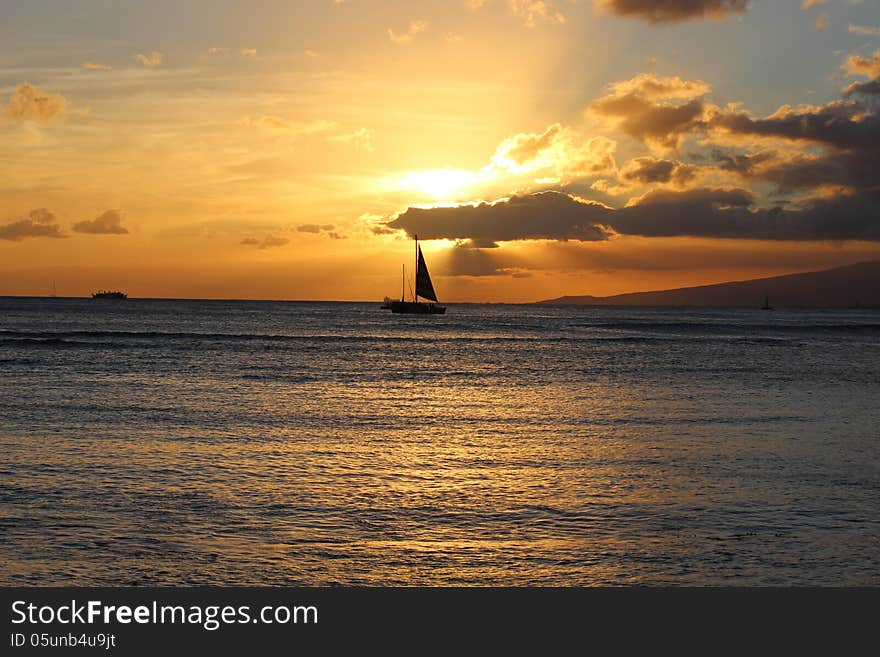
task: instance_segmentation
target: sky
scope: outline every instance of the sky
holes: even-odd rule
[[[441,302],[526,302],[566,295],[604,295],[755,278],[880,259],[880,3],[875,0],[276,0],[229,1],[0,0],[0,295],[85,296],[98,289],[124,289],[131,297],[372,300],[400,294],[402,265],[412,272],[414,235],[418,235]]]

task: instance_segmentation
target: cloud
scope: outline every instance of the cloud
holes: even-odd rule
[[[557,123],[548,127],[544,132],[539,134],[531,133],[521,133],[504,140],[496,150],[493,160],[501,166],[510,169],[524,167],[535,161],[538,157],[553,146],[562,131],[562,126]]]
[[[121,225],[122,215],[118,210],[108,210],[95,219],[82,221],[73,225],[73,231],[76,232],[92,234],[128,234],[130,231]]]
[[[870,36],[880,36],[880,27],[868,26],[857,25],[850,23],[847,30],[851,33],[860,34]]]
[[[847,59],[844,68],[852,74],[874,77],[870,82],[854,82],[842,91],[844,99],[817,106],[803,105],[795,108],[785,105],[767,117],[755,117],[741,110],[715,108],[709,121],[711,135],[734,142],[770,140],[775,148],[746,154],[727,153],[716,148],[713,158],[722,170],[734,171],[746,180],[775,184],[778,194],[804,190],[820,191],[825,195],[867,198],[866,194],[880,188],[880,172],[876,164],[880,143],[880,106],[872,99],[880,93],[880,54],[878,50],[871,59],[854,55]],[[851,200],[848,209],[854,207]]]
[[[655,183],[670,183],[677,187],[681,187],[685,185],[695,177],[697,168],[695,166],[676,161],[647,157],[638,157],[631,160],[620,170],[620,179],[625,182],[646,184]]]
[[[704,129],[708,106],[702,98],[712,87],[701,81],[687,81],[677,77],[658,78],[652,74],[642,74],[632,79],[611,85],[610,93],[590,104],[588,111],[607,119],[626,134],[654,148],[664,150],[677,150],[686,134]]]
[[[319,233],[323,231],[332,231],[334,227],[333,225],[327,225],[305,224],[297,227],[297,232],[314,233]]]
[[[397,34],[390,27],[387,31],[389,40],[398,45],[407,45],[412,42],[416,35],[425,31],[429,25],[427,21],[421,20],[415,20],[410,23],[407,31],[401,34]]]
[[[314,234],[322,234],[329,238],[334,240],[347,239],[346,237],[333,230],[335,226],[331,225],[304,224],[297,227],[297,231],[300,232]]]
[[[542,21],[557,23],[561,24],[565,22],[565,18],[563,14],[556,9],[553,2],[546,0],[508,0],[508,4],[512,13],[516,16],[522,18],[526,26],[533,27],[537,22]]]
[[[154,51],[147,55],[140,53],[133,56],[133,57],[137,62],[146,67],[151,68],[157,67],[161,65],[163,58],[162,53]]]
[[[25,238],[32,237],[43,237],[62,238],[67,237],[61,231],[54,214],[45,208],[40,208],[30,211],[28,218],[16,221],[0,226],[0,239],[15,241],[20,241]]]
[[[531,195],[517,196],[491,203],[425,209],[411,207],[387,224],[390,229],[404,230],[411,235],[417,234],[424,239],[470,240],[475,245],[486,248],[494,246],[496,242],[532,239],[599,241],[607,239],[609,233],[603,224],[611,209],[599,203],[574,201],[569,195],[558,192],[544,192]]]
[[[358,150],[362,150],[368,152],[374,152],[374,147],[372,141],[372,132],[365,128],[360,128],[350,133],[338,134],[327,137],[327,141],[331,142],[351,144]]]
[[[800,10],[807,11],[814,7],[822,5],[827,4],[828,0],[803,0]]]
[[[633,95],[652,100],[663,99],[690,99],[702,96],[711,92],[712,88],[709,84],[700,80],[684,80],[678,76],[658,77],[652,73],[642,73],[630,79],[613,83],[609,87],[611,91],[610,97],[621,97]]]
[[[566,19],[564,15],[557,7],[558,2],[554,0],[505,0],[511,14],[522,19],[524,24],[528,27],[533,27],[540,22],[546,22],[560,24],[564,24]],[[468,10],[476,11],[488,5],[488,0],[464,0],[463,3]]]
[[[845,71],[851,75],[863,75],[873,79],[880,78],[880,50],[873,52],[872,58],[868,58],[853,54],[846,59],[842,67]]]
[[[290,121],[281,117],[273,115],[247,116],[238,123],[245,126],[256,128],[270,132],[275,132],[294,137],[321,135],[329,143],[341,143],[353,145],[356,149],[370,152],[374,150],[371,131],[365,128],[360,128],[351,132],[339,132],[340,128],[338,123],[328,120],[318,120],[303,122]]]
[[[82,68],[90,70],[112,70],[113,67],[109,65],[94,62],[90,61],[86,61],[81,64]]]
[[[815,26],[818,31],[823,31],[827,28],[829,21],[829,15],[826,13],[818,16],[815,22]]]
[[[873,80],[864,83],[860,82],[854,82],[846,87],[843,92],[844,97],[859,96],[871,96],[880,95],[880,80]]]
[[[319,233],[324,230],[328,231],[333,229],[334,225],[325,225],[307,224],[305,225],[301,225],[297,227],[297,232],[314,233]]]
[[[711,158],[718,163],[719,169],[736,173],[745,177],[752,175],[756,167],[776,156],[776,151],[762,151],[750,154],[746,153],[743,154],[727,152],[719,148],[714,148],[711,154]]]
[[[297,136],[302,135],[311,135],[329,132],[335,130],[338,126],[336,122],[325,120],[318,120],[306,122],[292,122],[274,115],[263,115],[259,116],[250,116],[246,117],[241,121],[242,125],[258,128],[270,131],[275,131]]]
[[[711,126],[734,136],[748,136],[762,138],[773,138],[822,144],[836,148],[862,150],[880,148],[880,115],[868,113],[857,101],[834,101],[824,105],[818,106],[782,107],[768,117],[756,118],[744,111],[720,111],[711,118]]]
[[[289,239],[278,237],[271,234],[267,235],[261,240],[252,237],[248,237],[240,241],[240,245],[255,246],[259,249],[264,250],[270,248],[283,246],[289,243]]]
[[[859,152],[839,152],[833,151],[818,155],[795,153],[785,158],[773,159],[753,170],[750,175],[753,180],[765,181],[775,184],[778,192],[785,193],[804,189],[808,190],[826,187],[838,187],[847,190],[868,190],[877,186],[879,179],[876,161],[876,154]]]
[[[64,116],[67,112],[68,102],[67,98],[60,94],[55,94],[43,91],[27,83],[21,83],[13,92],[5,109],[6,116],[15,121],[23,121],[28,120],[46,123]]]
[[[723,20],[732,15],[745,13],[750,5],[749,0],[595,0],[596,6],[604,12],[620,16],[638,18],[653,24],[681,22],[696,19],[706,19]]]
[[[242,57],[256,57],[258,51],[254,48],[249,48],[243,47],[238,51]]]
[[[617,143],[601,135],[584,140],[571,130],[557,123],[549,126],[541,133],[521,133],[504,139],[491,157],[490,168],[513,174],[552,174],[557,177],[577,177],[606,174],[616,169],[615,154]]]
[[[387,224],[390,229],[401,229],[425,239],[469,240],[472,247],[483,248],[495,246],[497,242],[518,240],[601,241],[612,239],[617,235],[633,235],[647,237],[686,237],[791,241],[842,240],[880,241],[880,219],[876,212],[880,191],[873,189],[862,193],[810,198],[793,209],[753,209],[755,198],[751,191],[737,188],[698,188],[681,191],[655,190],[632,200],[624,207],[616,210],[597,203],[558,192],[546,192],[514,197],[498,202],[453,207],[411,208]]]

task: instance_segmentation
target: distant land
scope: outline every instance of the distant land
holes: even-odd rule
[[[632,293],[604,297],[586,296],[567,296],[536,302],[545,305],[650,306],[747,307],[759,308],[765,304],[765,294],[773,308],[835,308],[880,307],[880,261],[866,262],[819,271],[677,289]]]

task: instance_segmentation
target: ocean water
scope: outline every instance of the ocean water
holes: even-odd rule
[[[836,585],[880,585],[880,312],[585,308],[451,304],[447,316],[393,316],[375,303],[320,303],[0,298],[0,584],[11,585]]]

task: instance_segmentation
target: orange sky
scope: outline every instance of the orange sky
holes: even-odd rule
[[[43,2],[11,3],[0,32],[0,294],[45,295],[83,296],[103,287],[124,290],[134,297],[378,300],[399,293],[401,264],[412,262],[412,234],[419,231],[440,301],[530,301],[567,294],[604,295],[811,270],[880,257],[880,228],[876,211],[880,10],[870,3],[801,8],[799,3],[677,2],[458,0],[401,3],[379,0],[268,2],[252,9],[233,2],[192,2],[149,10],[134,2],[107,3],[85,0],[73,8]]]

